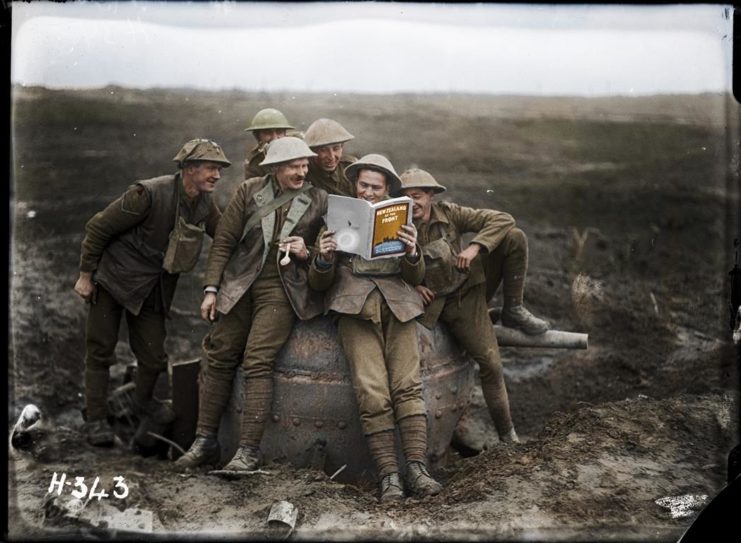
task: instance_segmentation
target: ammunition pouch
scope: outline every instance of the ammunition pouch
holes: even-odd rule
[[[169,239],[162,266],[164,270],[171,274],[177,274],[191,271],[196,265],[201,252],[205,230],[205,226],[191,224],[187,222],[180,216],[178,216],[174,227],[170,234]]]

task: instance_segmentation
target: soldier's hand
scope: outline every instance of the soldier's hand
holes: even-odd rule
[[[79,277],[74,287],[74,291],[87,302],[91,300],[95,287],[92,278],[92,272],[80,272]]]
[[[319,248],[321,257],[324,261],[329,262],[332,260],[334,252],[337,247],[337,243],[334,237],[335,232],[328,230],[323,232],[320,238],[319,243]]]
[[[203,319],[210,323],[216,320],[216,293],[212,292],[206,292],[203,299],[200,310],[202,319]]]
[[[397,232],[399,238],[406,246],[406,253],[410,256],[416,256],[416,250],[417,232],[415,227],[413,224],[405,225],[407,224],[401,226],[401,230]]]
[[[309,253],[307,249],[303,238],[299,236],[289,236],[280,241],[280,243],[287,252],[294,254],[298,260],[304,261],[308,259]]]
[[[425,306],[429,305],[435,298],[434,292],[428,288],[422,285],[415,286],[415,288],[422,298]]]
[[[455,268],[462,272],[466,272],[470,271],[471,263],[475,257],[479,254],[481,246],[476,243],[471,243],[466,249],[458,253]]]

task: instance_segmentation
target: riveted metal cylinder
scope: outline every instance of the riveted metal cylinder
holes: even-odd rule
[[[375,469],[361,426],[349,369],[336,337],[336,326],[329,317],[298,322],[275,363],[272,414],[267,420],[261,447],[266,460],[286,460],[299,467],[306,467],[311,461],[312,450],[319,439],[326,442],[324,468],[327,473],[333,473],[347,463],[337,480],[351,482],[374,477]],[[418,325],[423,394],[427,412],[428,434],[428,459],[432,468],[445,463],[445,453],[462,412],[460,401],[469,399],[474,383],[474,365],[461,352],[451,338],[443,324],[438,324],[432,331]],[[235,412],[235,405],[241,405],[241,399],[235,398],[223,419],[219,434],[225,458],[233,455],[238,445],[239,417]],[[234,394],[241,396],[241,385],[234,388]],[[242,383],[240,371],[234,383]]]

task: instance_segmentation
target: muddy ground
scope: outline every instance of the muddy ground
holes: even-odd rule
[[[113,87],[91,91],[13,90],[14,184],[10,316],[9,429],[28,402],[40,406],[44,422],[32,451],[10,451],[10,538],[121,535],[122,512],[143,511],[133,520],[150,519],[154,534],[256,538],[284,537],[266,527],[268,512],[276,500],[289,500],[300,512],[291,539],[674,540],[690,525],[699,508],[725,485],[727,452],[738,442],[738,370],[728,324],[728,272],[733,264],[733,233],[738,231],[738,106],[721,95],[597,99],[464,96],[391,96],[212,93],[171,90],[135,91]],[[462,204],[508,210],[530,237],[530,268],[526,304],[561,329],[590,334],[587,351],[502,348],[513,413],[522,444],[493,446],[476,455],[450,447],[447,465],[435,474],[446,484],[441,495],[388,508],[375,503],[373,486],[337,483],[324,473],[273,463],[248,480],[230,481],[204,474],[178,474],[167,459],[133,456],[123,443],[111,450],[92,450],[81,437],[85,306],[73,293],[84,223],[135,180],[172,171],[171,158],[187,138],[208,136],[220,142],[233,162],[216,194],[223,206],[243,173],[239,164],[250,141],[243,131],[256,111],[267,106],[278,107],[302,130],[317,117],[336,118],[357,137],[346,149],[357,156],[373,151],[388,155],[399,171],[413,165],[427,169],[449,188],[446,196]],[[125,476],[129,496],[90,501],[84,514],[108,521],[108,529],[59,517],[58,506],[71,498],[69,489],[54,501],[48,491],[54,473],[100,480],[110,492],[116,475]],[[167,345],[174,361],[195,357],[206,326],[196,318],[203,261],[193,275],[181,278]],[[674,496],[695,496],[695,508],[679,519],[655,501]],[[122,383],[125,364],[133,361],[123,330],[114,377]],[[476,425],[487,425],[479,395],[474,397],[468,416]]]

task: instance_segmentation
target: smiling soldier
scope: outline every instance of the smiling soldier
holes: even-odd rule
[[[244,399],[238,450],[224,469],[234,473],[253,471],[260,463],[260,444],[266,419],[272,404],[273,365],[280,349],[287,341],[296,318],[309,319],[322,313],[322,296],[308,288],[309,246],[314,244],[327,210],[327,193],[305,182],[309,158],[315,155],[300,138],[286,137],[271,142],[261,166],[270,166],[272,172],[265,176],[244,181],[233,195],[218,226],[208,260],[201,317],[215,324],[202,343],[208,364],[200,400],[196,437],[188,452],[175,462],[182,469],[218,462],[221,450],[217,438],[219,423],[230,397],[237,368],[242,366]]]
[[[319,253],[313,261],[309,274],[310,286],[320,291],[326,291],[325,306],[327,311],[337,315],[339,341],[350,368],[352,381],[359,409],[361,425],[377,468],[380,489],[379,500],[385,502],[404,499],[404,487],[411,495],[420,496],[438,494],[443,487],[430,476],[426,466],[427,438],[426,410],[422,395],[420,360],[415,318],[423,313],[422,299],[412,287],[420,283],[425,273],[424,260],[420,257],[416,242],[416,230],[413,225],[403,225],[398,237],[405,245],[405,256],[369,261],[355,255],[335,251],[337,244],[332,231],[326,231],[320,236]],[[346,171],[347,177],[355,183],[356,197],[375,203],[388,198],[390,191],[398,190],[400,181],[391,163],[383,155],[369,154],[349,166]],[[394,433],[397,424],[406,463],[404,486],[400,477]]]
[[[323,118],[313,122],[306,131],[304,138],[308,146],[318,155],[310,160],[309,172],[307,180],[315,186],[323,189],[330,194],[352,197],[355,197],[355,187],[345,173],[345,169],[351,164],[357,160],[354,156],[343,155],[345,143],[355,138],[344,127],[334,120]]]
[[[174,419],[171,408],[152,397],[158,375],[167,368],[168,357],[164,349],[166,333],[165,322],[180,273],[190,271],[195,265],[200,254],[204,233],[214,236],[220,213],[210,196],[220,178],[221,169],[230,165],[219,144],[205,139],[195,139],[186,143],[174,158],[179,167],[178,173],[136,182],[120,197],[88,221],[82,245],[79,277],[73,290],[90,304],[86,328],[85,387],[87,441],[96,446],[112,446],[115,435],[107,420],[107,400],[110,368],[116,361],[115,353],[121,317],[125,314],[129,332],[129,343],[137,360],[136,383],[134,398],[137,415],[152,417],[156,422],[166,424]]]
[[[454,337],[479,365],[483,394],[501,441],[519,442],[512,421],[501,359],[493,326],[488,316],[487,302],[502,282],[504,295],[503,324],[520,330],[527,334],[541,334],[549,329],[549,323],[532,315],[522,304],[527,266],[527,241],[524,233],[516,227],[512,216],[501,211],[468,208],[449,202],[434,202],[434,196],[446,190],[432,175],[422,169],[410,169],[401,174],[401,194],[412,198],[414,223],[417,228],[427,271],[424,283],[415,287],[425,302],[425,313],[420,322],[431,329],[439,319],[446,323]],[[464,250],[461,236],[467,233],[476,234]]]

